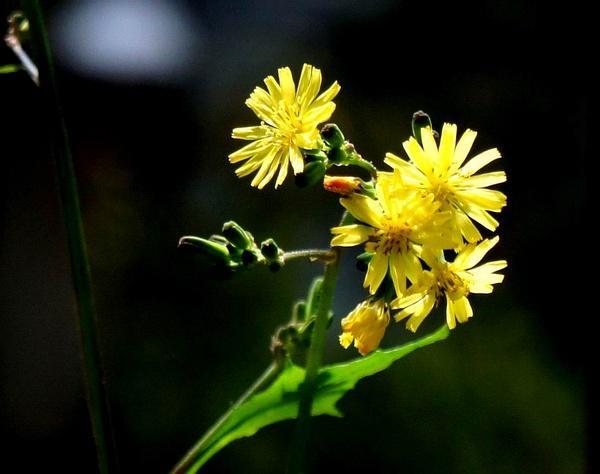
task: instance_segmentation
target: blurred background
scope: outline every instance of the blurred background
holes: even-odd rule
[[[381,167],[385,151],[401,152],[414,110],[427,110],[438,129],[445,120],[479,131],[476,151],[498,146],[510,181],[501,187],[510,203],[501,216],[501,242],[492,256],[509,260],[505,283],[490,297],[474,297],[475,318],[455,330],[447,341],[414,354],[361,384],[340,402],[345,419],[314,418],[310,472],[431,473],[592,473],[589,418],[591,412],[589,294],[580,261],[589,237],[582,224],[586,176],[589,77],[579,58],[585,57],[588,29],[577,5],[550,7],[547,2],[487,1],[433,3],[383,0],[330,2],[117,0],[44,1],[73,148],[91,260],[104,363],[122,472],[166,472],[270,362],[269,338],[320,270],[320,265],[294,261],[276,275],[260,268],[229,281],[213,281],[198,264],[176,250],[177,239],[184,234],[211,235],[232,217],[261,240],[272,235],[283,248],[325,247],[341,211],[335,197],[317,188],[297,189],[290,178],[281,189],[258,191],[236,177],[225,157],[241,145],[230,138],[231,128],[257,122],[243,102],[254,87],[280,66],[289,65],[297,76],[304,61],[320,67],[327,85],[337,79],[342,86],[333,118],[363,155]],[[95,457],[83,393],[75,310],[53,161],[49,153],[47,117],[41,111],[40,93],[24,73],[0,76],[0,98],[2,106],[0,196],[0,418],[3,464],[19,463],[19,471],[95,472]],[[286,421],[227,447],[204,468],[210,473],[282,473],[294,424]],[[328,340],[326,359],[335,362],[357,356],[336,344],[339,322],[365,295],[350,250],[345,256],[335,301],[335,321]],[[388,347],[411,339],[402,324],[391,325],[382,344]],[[421,327],[422,334],[438,326],[443,318],[438,312]],[[0,64],[17,62],[8,47],[0,47]],[[4,1],[0,14],[5,19],[19,2]]]

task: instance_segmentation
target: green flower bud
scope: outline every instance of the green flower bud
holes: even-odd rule
[[[339,148],[344,143],[345,139],[343,134],[337,125],[332,123],[324,125],[321,130],[321,136],[327,145],[331,148]]]
[[[325,174],[326,170],[325,164],[321,161],[314,161],[309,163],[305,164],[304,171],[300,173],[295,176],[295,181],[296,185],[302,188],[307,187],[313,185],[322,180]]]
[[[209,237],[209,240],[226,246],[230,243],[224,236],[218,234],[214,234]]]
[[[251,237],[243,228],[233,221],[229,221],[224,224],[222,231],[223,235],[235,246],[241,249],[246,249],[253,245],[253,241]]]
[[[191,249],[206,257],[213,262],[219,264],[228,265],[230,262],[230,255],[226,246],[220,243],[194,236],[184,236],[179,241],[178,247]]]
[[[249,266],[254,264],[259,260],[260,252],[257,256],[257,250],[251,249],[244,249],[241,255],[241,260],[244,266]]]
[[[429,115],[424,112],[420,110],[413,114],[411,126],[412,126],[412,131],[413,135],[422,146],[421,135],[421,128],[428,127],[432,128],[432,123]]]
[[[261,247],[260,249],[263,256],[268,260],[274,260],[280,257],[280,250],[278,246],[272,238],[269,238],[261,243]]]
[[[336,164],[340,164],[345,163],[348,157],[348,155],[346,151],[342,148],[334,148],[329,151],[328,156],[330,162]]]

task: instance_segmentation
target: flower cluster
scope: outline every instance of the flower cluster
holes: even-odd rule
[[[342,321],[341,345],[347,348],[353,342],[363,356],[378,347],[393,313],[396,321],[405,320],[407,328],[414,332],[437,305],[445,299],[447,325],[450,329],[472,317],[473,313],[468,297],[471,293],[490,293],[504,278],[497,272],[506,267],[506,261],[500,260],[479,264],[498,241],[498,237],[484,239],[480,226],[494,233],[499,224],[492,214],[499,213],[506,204],[506,195],[489,187],[507,181],[504,171],[477,172],[502,156],[495,147],[467,159],[477,134],[469,128],[458,138],[456,125],[444,123],[438,141],[428,116],[420,111],[413,119],[413,135],[402,143],[406,158],[388,152],[384,160],[389,169],[381,171],[360,156],[335,124],[320,125],[331,117],[336,105],[332,101],[341,89],[337,81],[319,95],[322,79],[320,70],[305,63],[296,87],[290,68],[279,68],[279,82],[271,75],[264,80],[267,90],[257,87],[245,103],[261,121],[260,125],[233,129],[232,137],[252,142],[228,156],[231,163],[245,162],[235,171],[241,177],[257,172],[250,184],[261,189],[276,176],[275,188],[284,182],[291,164],[297,184],[308,185],[323,180],[325,189],[341,195],[340,202],[354,222],[332,228],[331,246],[349,247],[365,245],[360,261],[367,262],[364,283],[370,295]],[[331,166],[357,166],[370,172],[370,182],[354,177],[325,176]]]
[[[380,318],[371,317],[368,308],[385,305],[385,311],[400,310],[394,317],[398,321],[407,318],[406,328],[414,332],[440,301],[445,299],[447,325],[450,329],[472,317],[473,312],[467,296],[471,293],[491,293],[493,284],[502,282],[503,276],[497,272],[506,267],[506,261],[500,260],[477,266],[487,253],[499,241],[498,237],[484,240],[476,224],[494,232],[499,224],[490,212],[498,213],[506,205],[506,196],[499,191],[486,188],[507,180],[503,171],[476,174],[482,167],[501,157],[497,149],[491,149],[466,160],[477,133],[471,130],[466,130],[457,142],[457,125],[444,124],[438,146],[430,125],[420,129],[421,143],[414,136],[403,142],[408,161],[388,152],[385,161],[392,170],[379,172],[375,185],[375,198],[356,193],[340,199],[341,204],[354,218],[356,223],[333,228],[332,246],[354,246],[363,244],[370,259],[363,284],[369,290],[371,303],[362,303],[345,319],[361,321],[361,325],[345,323],[340,341],[346,347],[351,335],[362,354],[377,348],[385,330]],[[394,292],[382,288],[389,277]]]

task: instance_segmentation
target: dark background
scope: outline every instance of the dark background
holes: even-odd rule
[[[590,232],[583,227],[582,213],[586,189],[585,158],[589,144],[588,31],[585,12],[575,2],[559,9],[546,2],[491,1],[431,3],[377,0],[326,2],[195,2],[90,0],[75,2],[44,2],[58,64],[65,110],[71,134],[93,274],[104,361],[122,472],[165,472],[269,363],[269,339],[320,267],[296,261],[276,275],[260,268],[224,283],[210,280],[205,271],[175,249],[178,238],[183,234],[210,235],[231,217],[252,230],[259,241],[272,235],[285,249],[326,246],[341,210],[334,197],[317,188],[301,191],[289,178],[279,191],[250,189],[249,179],[237,180],[225,156],[241,145],[229,138],[231,128],[257,122],[243,103],[252,88],[283,64],[291,66],[296,77],[304,61],[321,67],[326,85],[337,79],[342,86],[334,119],[365,156],[381,166],[385,151],[401,152],[414,110],[426,109],[439,129],[444,120],[479,131],[475,149],[500,148],[509,180],[502,188],[510,202],[500,217],[501,241],[493,256],[509,260],[505,283],[490,297],[474,297],[475,318],[455,330],[447,341],[409,356],[384,373],[363,382],[341,402],[345,419],[314,418],[310,463],[313,472],[434,473],[591,473],[589,442],[591,326],[587,302],[594,298],[579,261],[594,266]],[[94,453],[82,388],[75,310],[53,162],[49,154],[48,125],[37,89],[23,73],[0,77],[2,111],[0,193],[0,418],[3,464],[19,463],[18,473],[57,469],[61,472],[94,472]],[[286,421],[227,447],[205,467],[208,473],[282,473],[294,424]],[[336,322],[330,332],[325,359],[332,362],[356,356],[336,344],[339,320],[365,295],[348,251],[335,299]],[[389,326],[383,347],[411,339],[401,324]],[[419,332],[436,328],[443,316],[431,315]],[[16,61],[10,50],[1,47],[0,65]],[[3,1],[0,16],[5,17],[19,4]]]

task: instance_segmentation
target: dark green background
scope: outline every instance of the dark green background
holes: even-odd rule
[[[310,453],[311,472],[428,473],[580,473],[591,470],[586,431],[589,402],[587,362],[591,348],[589,294],[580,263],[593,253],[582,217],[588,132],[588,77],[580,62],[588,37],[583,14],[576,4],[559,9],[540,2],[483,1],[437,4],[422,2],[231,2],[184,2],[203,35],[203,54],[179,83],[143,81],[124,83],[81,74],[59,62],[66,114],[71,131],[92,266],[108,386],[122,472],[165,472],[268,364],[271,333],[287,319],[292,303],[303,294],[320,266],[296,261],[276,275],[261,268],[227,282],[216,282],[175,247],[183,234],[210,235],[231,217],[251,230],[259,240],[272,236],[286,249],[326,246],[341,210],[334,197],[319,189],[298,190],[289,179],[279,191],[250,189],[249,180],[237,180],[225,156],[240,145],[229,138],[231,128],[256,122],[243,102],[253,87],[283,64],[298,74],[303,61],[321,67],[327,85],[337,79],[342,86],[334,119],[363,154],[381,167],[385,151],[402,152],[401,143],[409,134],[412,111],[426,109],[439,129],[444,120],[479,131],[476,151],[498,146],[509,181],[502,187],[510,203],[501,216],[500,241],[492,256],[509,260],[505,283],[491,296],[472,297],[476,317],[456,329],[447,341],[409,356],[385,372],[359,384],[341,403],[345,419],[315,418]],[[25,75],[0,76],[2,106],[0,194],[0,417],[4,464],[19,459],[24,473],[40,468],[62,472],[94,472],[94,454],[82,391],[73,298],[52,160],[48,153],[47,127],[38,92]],[[208,473],[282,473],[294,424],[282,423],[227,448],[205,467]],[[349,251],[345,255],[335,302],[335,323],[328,337],[326,359],[333,362],[357,356],[336,344],[339,321],[365,295]],[[401,324],[391,324],[382,345],[386,347],[411,339]],[[431,315],[419,332],[438,327],[444,316]],[[9,50],[0,47],[2,64],[14,61]],[[17,2],[4,2],[0,16],[6,17]]]

